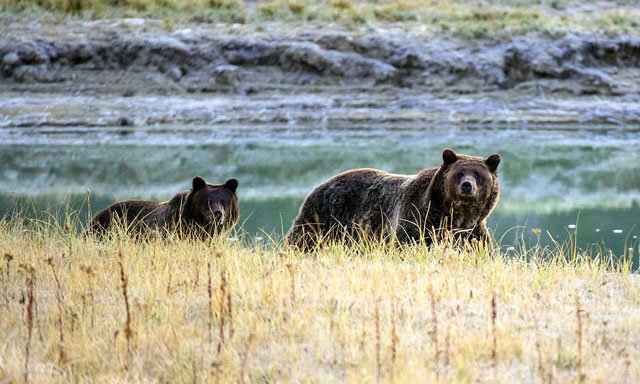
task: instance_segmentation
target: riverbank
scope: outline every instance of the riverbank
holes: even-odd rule
[[[290,223],[306,193],[329,176],[354,167],[374,167],[393,172],[414,173],[428,165],[436,165],[443,147],[485,156],[498,151],[506,158],[501,174],[505,186],[499,208],[506,210],[499,230],[550,223],[531,214],[564,212],[553,220],[553,235],[564,236],[565,226],[576,222],[581,209],[608,214],[589,214],[587,244],[603,242],[600,232],[620,231],[631,236],[637,205],[637,134],[640,127],[639,37],[628,31],[573,29],[464,37],[442,31],[436,34],[422,23],[327,23],[274,20],[251,23],[222,23],[185,19],[48,17],[15,16],[1,20],[0,160],[0,206],[7,210],[23,198],[34,198],[38,207],[65,200],[80,201],[89,189],[102,207],[120,198],[164,198],[182,189],[196,173],[216,178],[241,178],[240,196],[259,212],[270,211],[247,225],[254,231],[279,232]],[[621,254],[628,246],[616,236],[605,240]]]
[[[365,117],[378,116],[381,121],[422,121],[580,123],[630,124],[640,122],[640,38],[629,35],[604,35],[573,32],[555,36],[534,33],[502,39],[482,38],[471,41],[422,33],[417,29],[395,27],[329,31],[320,28],[308,30],[279,23],[265,30],[241,25],[191,23],[164,30],[165,21],[138,19],[73,21],[49,24],[38,21],[4,23],[0,43],[3,80],[0,84],[0,110],[5,117],[2,126],[129,125],[167,123],[194,123],[322,121],[329,113],[346,122],[362,121]],[[204,105],[175,102],[172,97],[207,101],[208,95],[228,95],[229,102]],[[116,105],[116,112],[105,118],[100,113],[103,100]],[[77,97],[88,98],[95,109],[78,102]],[[50,99],[50,105],[42,109],[42,99]],[[78,120],[66,114],[84,116]]]

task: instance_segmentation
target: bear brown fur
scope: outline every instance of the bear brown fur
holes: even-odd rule
[[[443,162],[439,167],[427,168],[415,175],[397,175],[373,169],[355,169],[336,175],[316,188],[307,196],[287,237],[287,243],[303,250],[313,249],[322,241],[355,240],[365,238],[408,243],[424,241],[428,246],[434,241],[434,237],[443,229],[451,230],[457,238],[474,239],[486,242],[487,247],[493,247],[485,222],[499,200],[499,188],[497,170],[501,158],[497,153],[486,158],[457,154],[452,149],[445,149],[442,154]]]
[[[114,224],[123,225],[130,234],[141,235],[157,232],[166,235],[172,232],[190,236],[204,237],[215,234],[228,229],[237,223],[239,216],[238,200],[236,194],[238,183],[237,179],[229,179],[224,184],[214,185],[208,184],[203,178],[196,176],[192,182],[192,189],[178,193],[169,200],[164,202],[137,200],[129,200],[116,203],[104,209],[94,216],[87,232],[100,238],[105,235]]]

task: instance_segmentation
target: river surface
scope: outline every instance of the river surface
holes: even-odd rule
[[[359,167],[372,167],[395,173],[411,174],[440,163],[442,148],[450,147],[459,152],[481,156],[499,152],[503,159],[500,167],[501,199],[488,224],[506,252],[521,240],[533,245],[532,228],[542,229],[542,244],[551,245],[554,239],[562,243],[577,233],[579,248],[586,249],[595,244],[620,255],[637,257],[640,209],[640,141],[636,127],[557,125],[537,125],[530,127],[525,123],[474,126],[462,123],[440,124],[379,124],[372,120],[356,124],[315,123],[302,127],[298,124],[198,125],[161,125],[141,127],[6,127],[0,130],[0,211],[6,213],[27,203],[37,210],[62,208],[83,209],[86,191],[90,192],[93,213],[118,200],[134,198],[167,199],[180,190],[188,189],[193,176],[201,175],[211,182],[221,182],[232,177],[240,180],[241,222],[245,231],[258,238],[279,237],[289,229],[305,195],[315,186],[338,172]]]

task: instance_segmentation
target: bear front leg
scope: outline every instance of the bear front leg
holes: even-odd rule
[[[293,247],[302,252],[308,252],[316,248],[322,236],[320,232],[320,224],[300,223],[296,222],[286,237],[286,244]]]
[[[482,221],[473,229],[469,237],[470,241],[476,240],[484,243],[484,247],[492,252],[493,250],[493,243],[487,227],[486,226],[486,222]]]
[[[433,229],[429,230],[428,231],[426,223],[421,225],[414,222],[404,220],[396,229],[395,234],[395,240],[400,244],[412,244],[412,245],[424,243],[424,245],[429,246],[433,243],[432,235],[434,231]]]

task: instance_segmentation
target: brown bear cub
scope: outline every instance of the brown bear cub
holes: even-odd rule
[[[164,235],[172,233],[203,238],[228,229],[237,223],[239,216],[238,200],[236,194],[238,183],[236,179],[227,180],[224,184],[214,185],[208,184],[203,178],[196,176],[192,182],[192,189],[178,193],[171,199],[165,202],[134,200],[118,202],[97,213],[93,218],[89,228],[87,232],[100,238],[106,234],[110,227],[115,224],[123,225],[130,234],[139,235],[151,234],[155,232]]]
[[[493,247],[485,222],[499,200],[499,189],[497,169],[501,159],[497,153],[486,158],[457,154],[452,149],[445,149],[442,155],[443,163],[438,167],[424,169],[415,175],[397,175],[373,169],[355,169],[337,175],[320,185],[307,196],[287,237],[287,243],[305,251],[314,248],[323,241],[374,239],[389,241],[397,240],[401,243],[425,242],[428,246],[434,241],[434,237],[443,230],[451,230],[457,239],[485,241],[488,247]]]

